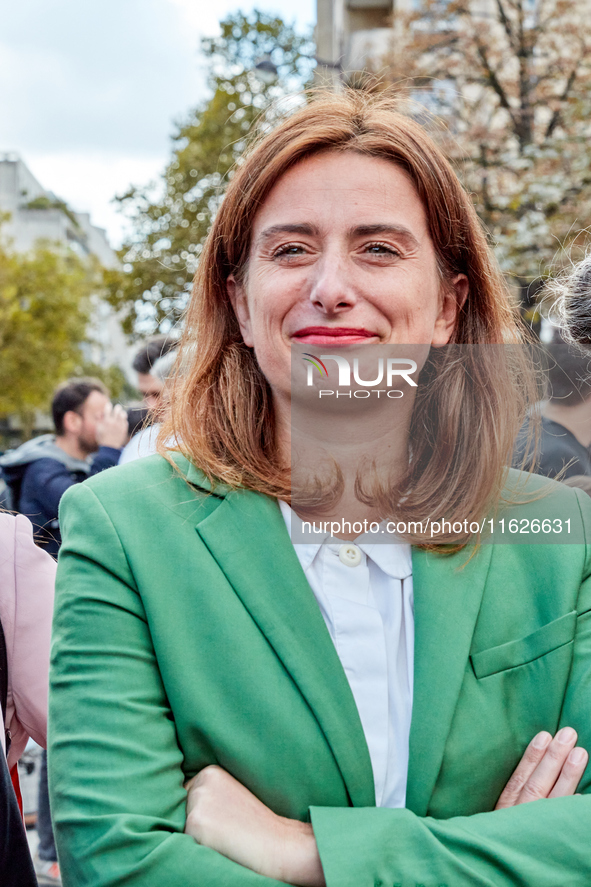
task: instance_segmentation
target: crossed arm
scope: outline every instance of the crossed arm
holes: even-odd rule
[[[189,787],[189,816],[185,817],[187,793],[182,784],[183,759],[155,653],[143,603],[137,592],[128,559],[108,516],[99,506],[92,491],[83,484],[68,493],[67,536],[60,563],[54,635],[53,693],[50,703],[50,789],[65,887],[112,887],[123,882],[133,887],[224,885],[228,887],[270,887],[281,882],[349,887],[399,884],[458,887],[587,887],[591,882],[590,836],[591,795],[573,796],[584,763],[569,757],[576,741],[572,734],[539,749],[532,743],[494,811],[442,819],[418,816],[409,810],[365,807],[321,806],[310,807],[312,825],[279,817],[220,768],[205,767]],[[560,725],[575,724],[587,746],[591,689],[591,587],[580,605],[571,674],[564,696]],[[591,790],[591,772],[582,779],[580,791]],[[166,599],[167,609],[176,601],[173,595]],[[534,804],[523,803],[535,797],[543,798]]]
[[[219,767],[210,765],[187,783],[187,819],[185,829],[198,843],[217,851],[237,863],[264,876],[302,887],[324,887],[326,882],[312,825],[278,816],[229,774]],[[495,809],[499,810],[542,799],[566,797],[575,793],[588,761],[588,751],[576,746],[577,734],[572,728],[564,727],[553,737],[548,732],[541,732],[534,737],[501,795]]]

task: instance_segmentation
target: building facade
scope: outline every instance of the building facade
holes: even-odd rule
[[[96,257],[104,268],[115,268],[119,260],[108,242],[105,230],[92,224],[88,213],[78,213],[71,210],[52,193],[43,188],[20,157],[14,153],[0,156],[0,213],[5,216],[0,229],[0,234],[9,247],[17,252],[28,252],[40,241],[67,246],[81,258]],[[132,381],[131,362],[133,355],[114,310],[103,300],[97,297],[94,302],[88,341],[84,347],[84,358],[100,367],[119,366]]]
[[[337,85],[339,79],[349,73],[363,70],[368,58],[378,58],[384,55],[391,45],[393,34],[392,23],[394,12],[394,0],[317,0],[317,22],[316,31],[319,77],[324,80],[331,80]]]

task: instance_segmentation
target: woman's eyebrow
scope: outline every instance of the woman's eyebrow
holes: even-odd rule
[[[353,238],[357,237],[383,235],[393,235],[399,238],[403,238],[410,247],[418,248],[420,245],[419,241],[409,229],[401,225],[397,225],[378,223],[377,224],[361,225],[350,229],[349,235]]]
[[[258,242],[262,244],[276,236],[282,234],[297,234],[311,236],[316,236],[320,233],[318,227],[305,223],[296,223],[294,224],[282,224],[270,226],[262,231],[258,238]]]

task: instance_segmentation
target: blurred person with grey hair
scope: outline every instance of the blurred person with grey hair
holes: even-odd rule
[[[556,329],[552,341],[544,347],[546,361],[547,395],[540,405],[541,427],[536,440],[531,432],[531,419],[527,420],[519,435],[513,461],[514,467],[521,467],[524,463],[536,473],[561,480],[574,476],[591,475],[591,356],[576,345],[565,341]]]
[[[548,292],[555,297],[555,311],[563,330],[563,334],[568,341],[582,345],[591,345],[591,251],[584,259],[573,265],[572,269],[547,286]]]

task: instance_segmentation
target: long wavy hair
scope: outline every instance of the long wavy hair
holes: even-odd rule
[[[534,387],[520,324],[505,280],[495,260],[470,199],[446,158],[420,125],[398,111],[394,97],[353,91],[316,96],[253,143],[234,172],[202,252],[185,321],[176,376],[172,383],[171,404],[158,444],[164,456],[171,440],[212,481],[245,488],[290,501],[290,472],[279,460],[276,446],[272,395],[251,348],[245,345],[225,286],[229,275],[244,282],[254,217],[277,181],[296,163],[320,151],[349,151],[387,160],[405,170],[423,204],[443,286],[459,273],[467,276],[470,293],[458,313],[452,344],[482,346],[514,345],[509,359],[500,347],[433,349],[434,358],[425,369],[430,384],[420,385],[411,423],[413,458],[399,487],[386,496],[398,519],[416,522],[433,516],[478,519],[499,499],[516,437]],[[410,541],[433,547],[426,533],[414,532]]]

